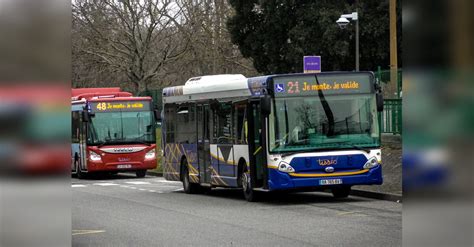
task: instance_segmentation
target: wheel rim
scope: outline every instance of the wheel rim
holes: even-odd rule
[[[189,186],[188,173],[186,168],[183,180],[183,185],[185,190],[187,190]]]
[[[242,181],[240,182],[242,182],[243,190],[246,192],[248,192],[250,186],[249,185],[249,178],[248,173],[243,173],[242,177]]]

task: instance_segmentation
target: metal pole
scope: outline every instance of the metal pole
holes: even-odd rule
[[[355,57],[356,55],[356,71],[359,71],[359,20],[357,17],[355,29],[356,35],[356,46],[355,48],[356,52]]]

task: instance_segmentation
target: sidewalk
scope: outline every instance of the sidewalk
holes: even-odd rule
[[[388,193],[401,196],[402,194],[402,141],[400,135],[382,135],[382,171],[384,180],[382,185],[360,186],[354,186],[353,189],[363,190],[367,191],[383,193]]]

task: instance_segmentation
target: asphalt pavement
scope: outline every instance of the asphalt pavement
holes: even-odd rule
[[[183,192],[181,183],[168,181],[160,177],[137,178],[130,174],[121,174],[113,176],[104,176],[80,180],[72,178],[72,246],[301,246],[401,246],[402,222],[402,207],[400,203],[351,196],[345,199],[334,199],[331,194],[321,192],[309,193],[277,193],[265,194],[260,202],[248,202],[244,200],[240,190],[232,189],[213,189],[212,193],[189,195]]]

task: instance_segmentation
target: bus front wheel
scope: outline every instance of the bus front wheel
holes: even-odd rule
[[[346,198],[350,195],[351,189],[351,188],[347,186],[348,187],[344,186],[346,187],[340,187],[334,188],[332,189],[332,193],[334,197],[335,198]]]
[[[252,184],[250,173],[249,173],[246,168],[243,173],[242,171],[241,178],[241,183],[243,191],[244,196],[247,201],[252,202],[256,201],[257,199],[256,193],[253,189]]]
[[[136,170],[136,175],[138,178],[142,178],[146,176],[146,174],[147,170],[138,170],[137,172]]]
[[[82,179],[86,178],[86,174],[82,172],[80,167],[79,164],[79,160],[77,159],[76,158],[75,163],[76,175],[78,179]]]

